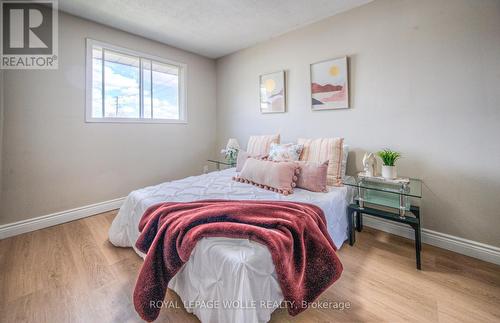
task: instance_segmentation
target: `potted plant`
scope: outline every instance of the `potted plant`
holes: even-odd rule
[[[234,148],[228,148],[221,150],[221,153],[225,155],[225,158],[228,163],[231,164],[231,165],[236,163],[238,153],[238,149]]]
[[[382,177],[386,178],[387,179],[394,179],[397,177],[397,173],[395,165],[395,163],[400,157],[401,159],[401,154],[397,152],[393,151],[389,149],[385,149],[383,150],[378,152],[377,155],[381,158],[383,162],[382,171]]]
[[[226,148],[221,150],[221,153],[225,155],[225,158],[228,163],[232,165],[237,163],[236,162],[238,153],[240,147],[236,139],[232,138],[230,138],[226,146]]]

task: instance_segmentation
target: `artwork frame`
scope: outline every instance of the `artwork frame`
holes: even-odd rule
[[[310,99],[311,107],[312,111],[350,109],[349,84],[349,75],[348,56],[330,59],[310,64]]]
[[[286,112],[286,75],[285,70],[280,70],[278,71],[259,75],[259,102],[260,110],[262,114],[278,113],[282,113]]]

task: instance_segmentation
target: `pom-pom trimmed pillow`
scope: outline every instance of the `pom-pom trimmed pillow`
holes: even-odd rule
[[[342,174],[343,144],[344,138],[320,138],[318,139],[299,139],[298,143],[304,145],[300,159],[302,161],[309,161],[321,163],[327,160],[329,161],[327,178],[327,185],[334,186],[341,186]]]
[[[300,172],[300,168],[297,162],[277,162],[252,158],[247,159],[239,176],[232,178],[236,181],[244,183],[252,184],[261,188],[276,192],[285,195],[292,194]]]
[[[288,144],[279,144],[271,143],[270,150],[268,159],[274,161],[298,161],[304,145],[290,143]]]
[[[297,187],[300,188],[315,192],[327,192],[327,177],[329,160],[322,163],[300,161],[296,163],[300,166],[300,174],[298,175],[298,179],[296,183]]]
[[[280,140],[280,134],[272,135],[250,136],[247,146],[247,150],[246,150],[249,154],[254,155],[265,156],[269,154],[270,148],[272,143],[279,144]]]
[[[267,157],[268,156],[253,155],[243,150],[239,150],[237,158],[236,168],[236,172],[241,172],[247,159],[250,158],[263,159]]]

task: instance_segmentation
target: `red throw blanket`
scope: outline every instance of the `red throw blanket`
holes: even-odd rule
[[[151,306],[152,302],[163,301],[170,280],[188,259],[198,240],[208,237],[246,238],[266,245],[271,254],[284,298],[292,305],[288,307],[289,314],[295,315],[306,309],[309,303],[313,301],[326,289],[340,277],[343,267],[336,254],[336,248],[327,231],[325,216],[320,208],[310,204],[279,201],[241,201],[208,200],[186,203],[164,203],[150,207],[143,216],[139,225],[140,235],[135,246],[147,255],[137,280],[134,292],[134,303],[136,310],[144,320],[153,321],[159,316],[160,307]]]

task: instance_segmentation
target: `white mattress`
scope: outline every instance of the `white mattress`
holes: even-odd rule
[[[194,313],[202,322],[267,322],[275,308],[271,304],[279,305],[283,298],[269,251],[261,244],[246,239],[206,238],[198,242],[188,261],[174,278],[169,282],[169,287],[178,293],[190,313]],[[346,187],[331,187],[327,193],[317,193],[295,188],[294,194],[286,196],[258,188],[252,185],[236,182],[231,179],[235,174],[235,167],[226,170],[195,176],[144,188],[130,193],[113,222],[109,231],[109,239],[114,246],[131,247],[143,258],[142,253],[135,248],[135,243],[139,235],[138,224],[141,217],[149,206],[163,202],[185,202],[204,199],[257,200],[285,200],[310,203],[318,206],[324,211],[327,221],[328,231],[338,249],[347,238],[347,225],[346,208],[352,197],[352,191]]]

